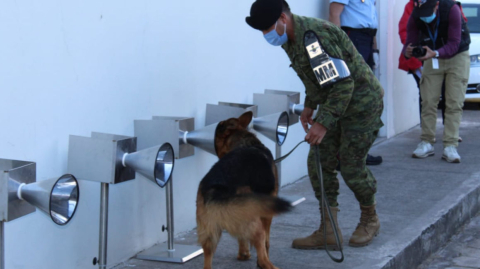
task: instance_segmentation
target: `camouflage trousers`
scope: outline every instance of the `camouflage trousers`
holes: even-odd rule
[[[366,164],[366,158],[369,151],[378,134],[378,130],[359,134],[357,133],[342,132],[338,126],[334,129],[328,130],[319,147],[319,152],[321,163],[325,190],[330,206],[334,207],[338,207],[337,197],[339,194],[339,183],[337,176],[336,168],[338,163],[337,154],[339,154],[341,162],[341,174],[346,184],[353,192],[360,204],[364,206],[369,206],[375,204],[376,180]],[[315,147],[311,146],[307,161],[308,172],[314,192],[321,205],[322,193],[316,169]]]

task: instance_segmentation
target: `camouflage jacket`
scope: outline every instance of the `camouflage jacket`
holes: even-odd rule
[[[305,85],[306,91],[305,106],[314,109],[319,105],[321,105],[314,120],[329,129],[334,128],[338,123],[344,131],[365,132],[379,129],[383,124],[380,118],[383,110],[383,89],[370,68],[358,52],[345,32],[335,25],[327,21],[319,19],[293,15],[295,42],[289,41],[282,46],[290,59],[292,67]],[[321,87],[312,70],[303,42],[304,34],[308,30],[313,30],[317,34],[323,48],[330,56],[344,60],[350,70],[351,76],[331,86]]]

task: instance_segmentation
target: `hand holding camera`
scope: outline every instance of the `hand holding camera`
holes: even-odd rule
[[[427,51],[426,49],[421,46],[417,46],[413,48],[412,52],[412,56],[416,58],[420,58],[426,55]]]
[[[405,51],[405,57],[409,58],[414,57],[421,61],[425,61],[432,58],[436,56],[436,53],[427,46],[419,46],[421,45],[414,46],[410,43],[407,47]]]

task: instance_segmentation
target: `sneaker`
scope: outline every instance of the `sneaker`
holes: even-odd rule
[[[460,163],[461,158],[458,153],[456,147],[451,145],[444,148],[442,159],[444,159],[448,162],[453,163]]]
[[[415,158],[424,158],[435,155],[434,154],[434,148],[429,142],[423,141],[419,143],[415,151],[413,152],[412,157]]]
[[[458,142],[462,142],[463,141],[462,137],[459,136],[458,138]]]

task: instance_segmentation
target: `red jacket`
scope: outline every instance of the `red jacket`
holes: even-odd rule
[[[406,4],[404,12],[400,20],[399,25],[399,33],[401,41],[404,46],[407,36],[407,24],[410,16],[413,10],[414,6],[413,0],[411,0]],[[402,53],[401,54],[399,60],[399,64],[398,68],[402,70],[409,71],[413,71],[421,67],[422,66],[422,62],[412,56],[410,59],[406,59]]]

